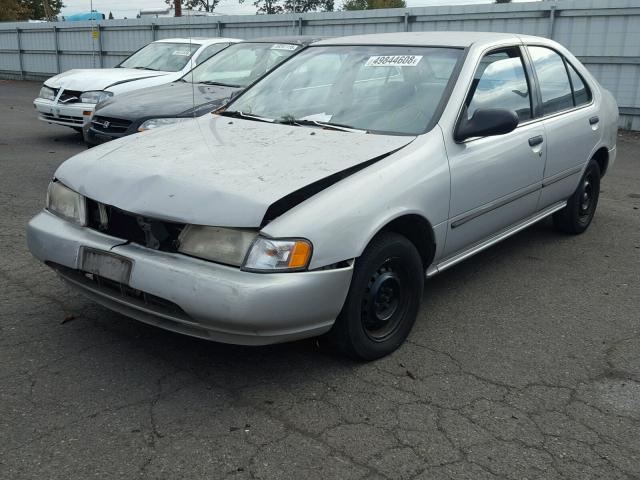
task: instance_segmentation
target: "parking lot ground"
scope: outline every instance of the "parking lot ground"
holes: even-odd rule
[[[38,122],[31,103],[40,87],[39,83],[0,81],[0,458],[0,478],[7,479],[262,479],[533,479],[640,479],[640,134],[620,133],[617,163],[603,180],[599,208],[590,230],[575,238],[555,232],[548,221],[541,223],[428,281],[419,318],[407,343],[393,355],[373,363],[357,363],[333,354],[316,340],[259,348],[240,347],[206,342],[153,328],[106,310],[65,288],[52,271],[31,257],[25,246],[25,224],[43,206],[47,184],[59,163],[84,149],[79,133]]]

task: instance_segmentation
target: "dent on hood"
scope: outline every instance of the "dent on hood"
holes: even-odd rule
[[[255,228],[285,212],[331,185],[389,155],[413,141],[415,137],[406,137],[340,132],[205,115],[193,120],[113,141],[73,157],[59,167],[56,176],[69,187],[98,202],[147,217],[177,222],[225,227]]]

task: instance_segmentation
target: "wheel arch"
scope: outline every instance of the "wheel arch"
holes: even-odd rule
[[[404,236],[415,246],[422,260],[424,270],[426,271],[433,261],[436,250],[436,236],[432,224],[423,215],[416,213],[406,213],[388,220],[378,228],[372,236],[368,239],[364,248],[378,235],[383,232],[393,232]]]
[[[609,161],[609,152],[607,148],[602,146],[596,150],[592,156],[592,159],[596,160],[599,166],[600,170],[600,174],[601,178],[604,177],[608,167]]]

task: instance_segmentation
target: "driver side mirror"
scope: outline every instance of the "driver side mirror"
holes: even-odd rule
[[[492,136],[505,134],[514,130],[517,126],[519,121],[516,113],[506,109],[494,108],[477,109],[471,119],[467,119],[466,114],[463,115],[459,123],[455,132],[454,138],[456,142],[462,142],[468,138]]]

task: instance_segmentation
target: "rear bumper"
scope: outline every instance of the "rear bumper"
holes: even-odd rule
[[[88,122],[95,107],[94,104],[77,103],[67,104],[57,103],[54,101],[38,98],[34,100],[34,106],[38,112],[39,119],[45,122],[69,127],[80,128],[87,122]]]
[[[156,251],[134,244],[123,245],[121,240],[87,228],[79,227],[44,211],[30,221],[27,230],[27,244],[34,256],[52,266],[67,283],[106,307],[146,323],[188,335],[222,342],[249,345],[271,344],[319,335],[329,330],[340,312],[348,291],[352,274],[352,267],[320,271],[273,274],[256,274],[178,254]],[[117,253],[132,260],[133,264],[129,285],[100,285],[91,280],[79,270],[81,264],[80,251],[81,246]]]

